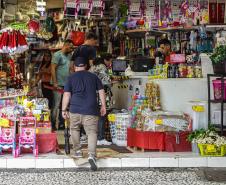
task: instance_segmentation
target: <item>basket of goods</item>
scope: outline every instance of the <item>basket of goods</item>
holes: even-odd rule
[[[214,128],[210,128],[207,130],[201,129],[193,132],[189,135],[188,140],[192,142],[192,143],[196,143],[198,146],[201,156],[215,156],[213,157],[221,156],[225,156],[226,154],[226,138],[223,136],[219,136],[217,132],[216,132]]]

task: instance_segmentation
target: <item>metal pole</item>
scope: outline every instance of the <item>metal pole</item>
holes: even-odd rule
[[[210,95],[210,76],[211,75],[207,74],[207,78],[208,88],[208,125],[212,124],[211,123],[211,103],[210,100],[211,102]]]
[[[220,86],[222,86],[221,91],[221,136],[223,136],[223,123],[224,109],[224,75],[221,76],[221,81],[222,85]]]

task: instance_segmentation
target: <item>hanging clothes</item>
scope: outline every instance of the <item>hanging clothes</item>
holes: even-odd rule
[[[7,31],[3,32],[1,36],[0,37],[0,53],[7,53],[12,55],[15,54],[22,53],[29,49],[26,39],[24,33],[23,35],[20,31],[12,30],[11,31]]]

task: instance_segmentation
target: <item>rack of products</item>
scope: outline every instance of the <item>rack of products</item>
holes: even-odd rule
[[[224,127],[225,129],[224,122],[224,104],[226,99],[225,94],[225,86],[226,88],[225,79],[226,75],[209,74],[207,75],[208,83],[208,121],[210,125],[211,123],[211,112],[212,112],[211,108],[211,104],[220,104],[221,108],[220,109],[220,115],[218,113],[218,116],[220,116],[220,123],[219,121],[218,123],[219,124],[214,126],[220,127],[221,135],[222,137],[224,133]],[[214,99],[211,98],[211,82],[212,82],[214,93]],[[218,77],[219,78],[215,80],[211,80],[211,78],[214,78]],[[216,123],[212,123],[215,124],[217,124]]]

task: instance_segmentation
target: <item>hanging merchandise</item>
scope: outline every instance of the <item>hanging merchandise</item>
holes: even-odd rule
[[[152,27],[156,27],[157,25],[157,21],[155,16],[155,12],[156,2],[155,0],[148,0],[144,1],[146,2],[146,14],[145,12],[147,21],[146,24],[147,24],[146,28],[148,29]]]
[[[81,2],[80,0],[79,6],[79,10],[84,11],[86,16],[88,16],[88,20],[89,19],[93,8],[93,0],[90,0],[86,1],[82,0]]]
[[[21,53],[25,52],[28,48],[28,45],[26,41],[25,35],[23,35],[20,31],[10,30],[5,30],[2,34],[0,38],[0,53],[8,53],[12,55],[14,54]]]
[[[217,23],[217,0],[210,2],[209,5],[209,13],[210,23]]]
[[[218,10],[218,23],[224,23],[225,15],[225,1],[218,1],[218,8],[217,6]]]
[[[13,59],[11,57],[8,62],[10,66],[10,72],[11,70],[10,75],[13,79],[14,78],[16,73],[15,68],[15,63]]]
[[[68,29],[71,29],[69,33],[69,39],[72,40],[72,41],[75,46],[79,46],[83,44],[85,40],[85,33],[84,31],[80,31],[82,30],[78,28],[80,27],[76,24],[76,25],[73,23],[71,23],[69,27],[71,27]]]
[[[56,26],[54,21],[52,17],[48,17],[46,20],[46,23],[45,21],[46,26],[44,27],[46,27],[46,31],[49,32],[53,33],[56,29]]]
[[[80,0],[64,0],[64,16],[67,17],[75,17],[75,19],[77,19],[80,8]]]
[[[93,0],[92,4],[92,8],[91,12],[91,16],[99,16],[100,15],[102,19],[104,13],[105,5],[104,0]],[[95,8],[96,10],[96,12],[93,12],[92,11],[94,11]]]
[[[133,1],[129,0],[127,1],[128,7],[128,20],[134,20],[134,19],[136,20],[142,18],[144,15],[145,8],[145,4],[143,0],[135,0]]]
[[[35,33],[39,31],[40,27],[40,24],[38,20],[34,19],[33,19],[29,21],[28,26],[29,30],[31,33]]]
[[[160,4],[162,5],[161,8],[162,12],[161,10],[161,16],[162,26],[165,27],[166,27],[171,24],[172,20],[172,16],[171,1],[169,0],[165,0],[164,3]]]

